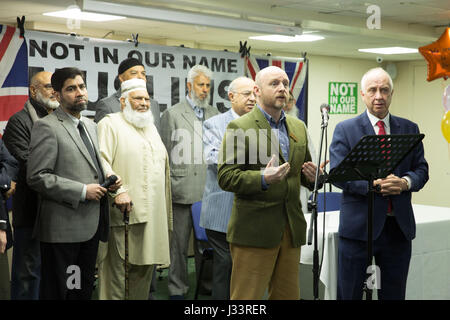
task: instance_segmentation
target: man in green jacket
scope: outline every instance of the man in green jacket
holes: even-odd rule
[[[256,76],[254,91],[258,105],[249,113],[233,121],[228,125],[220,153],[218,176],[219,185],[224,190],[235,193],[231,217],[228,226],[227,235],[233,262],[230,293],[231,300],[252,299],[262,299],[265,291],[268,287],[269,299],[299,299],[299,276],[300,248],[306,241],[306,230],[307,224],[302,211],[299,198],[300,184],[312,189],[315,178],[316,166],[312,163],[308,148],[307,133],[305,125],[300,119],[284,114],[283,108],[289,99],[289,80],[287,74],[278,67],[270,66],[260,71]]]

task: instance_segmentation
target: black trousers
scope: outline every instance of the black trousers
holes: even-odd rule
[[[230,286],[232,267],[232,262],[229,244],[226,239],[226,233],[219,232],[209,229],[205,229],[208,239],[208,241],[213,249],[213,274],[212,297],[213,300],[230,300]]]
[[[95,268],[99,242],[99,232],[97,231],[93,238],[85,242],[77,243],[50,243],[40,242],[41,256],[41,272],[40,295],[40,300],[90,300],[92,295],[94,282]]]

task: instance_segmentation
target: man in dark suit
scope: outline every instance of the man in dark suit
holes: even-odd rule
[[[374,185],[380,185],[380,191],[375,195],[373,227],[373,251],[376,263],[381,274],[381,287],[378,291],[378,299],[404,299],[411,252],[412,240],[415,236],[416,227],[411,202],[411,193],[420,191],[428,180],[428,165],[424,157],[423,143],[419,144],[387,178],[375,180]],[[378,134],[419,134],[419,127],[409,120],[391,115],[389,111],[393,90],[393,84],[389,75],[380,67],[368,71],[361,80],[361,97],[368,109],[358,116],[341,122],[336,126],[330,148],[330,159],[331,169],[335,168],[358,142],[362,136]],[[338,299],[361,299],[366,278],[367,258],[367,222],[368,202],[366,181],[351,181],[336,184],[343,192],[340,214],[338,260]]]
[[[52,72],[42,71],[35,74],[31,79],[29,89],[29,100],[25,103],[24,108],[16,113],[9,119],[4,132],[3,139],[5,145],[19,163],[19,172],[16,183],[16,192],[13,197],[12,204],[12,220],[14,236],[14,245],[11,276],[11,300],[37,300],[39,296],[40,268],[41,263],[40,254],[40,244],[38,240],[32,237],[34,223],[36,218],[38,202],[36,192],[29,188],[26,182],[26,168],[28,159],[30,138],[33,125],[38,119],[46,116],[60,105],[55,97],[51,82]]]
[[[100,185],[106,179],[101,165],[95,124],[90,120],[81,116],[80,112],[86,108],[88,100],[86,87],[81,71],[75,68],[61,68],[52,75],[51,82],[60,105],[52,114],[37,121],[33,127],[31,135],[30,150],[27,168],[27,181],[29,186],[40,195],[40,203],[35,228],[35,233],[41,243],[41,276],[40,299],[90,299],[92,294],[97,253],[99,241],[107,241],[109,225],[108,201],[104,196],[107,190]],[[119,179],[109,190],[116,191],[121,183]]]
[[[9,221],[9,218],[5,202],[15,191],[12,181],[15,180],[18,173],[18,164],[15,158],[9,153],[2,140],[0,138],[0,300],[5,300],[10,298],[9,266],[7,250],[12,247],[13,243],[11,228]]]
[[[14,192],[11,182],[16,179],[19,169],[16,159],[9,153],[2,140],[0,140],[0,254],[4,254],[13,245],[12,236],[8,213],[6,207],[5,202]]]
[[[118,78],[121,84],[124,81],[136,78],[146,80],[146,72],[143,64],[137,58],[127,58],[120,63],[118,70]],[[97,123],[107,114],[121,111],[120,96],[121,98],[120,86],[119,89],[113,94],[108,97],[101,99],[96,106],[96,112],[94,120]],[[150,108],[153,115],[155,126],[160,134],[160,108],[158,102],[151,97],[150,100]]]

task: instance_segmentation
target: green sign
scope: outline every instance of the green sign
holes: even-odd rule
[[[329,91],[328,102],[330,106],[330,114],[357,114],[357,101],[358,87],[357,83],[353,82],[329,82]]]

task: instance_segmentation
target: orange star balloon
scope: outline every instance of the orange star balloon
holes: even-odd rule
[[[428,65],[427,81],[431,81],[438,78],[443,77],[446,81],[450,74],[450,29],[448,26],[438,40],[428,45],[421,47],[419,47],[419,51],[424,57],[427,61]]]

